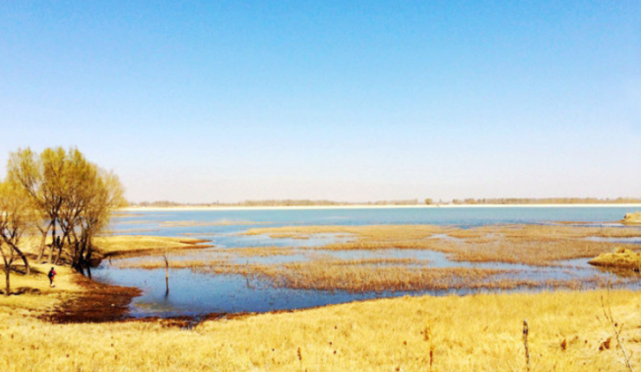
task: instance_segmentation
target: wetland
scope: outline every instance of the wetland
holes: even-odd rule
[[[630,211],[623,207],[571,208],[513,208],[369,209],[199,211],[145,211],[118,215],[110,228],[114,238],[129,239],[132,232],[142,239],[157,237],[194,240],[182,249],[147,250],[106,260],[92,272],[92,277],[101,283],[138,288],[142,294],[134,298],[129,308],[129,316],[140,318],[185,316],[198,318],[219,314],[292,310],[377,298],[427,294],[434,295],[537,291],[559,289],[578,290],[611,287],[639,290],[637,275],[617,275],[587,262],[594,257],[620,249],[635,251],[641,248],[641,227],[621,225],[620,218]],[[169,278],[168,289],[165,280],[166,272]]]

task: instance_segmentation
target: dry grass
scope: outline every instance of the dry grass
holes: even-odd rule
[[[368,292],[438,290],[469,288],[499,285],[498,282],[489,283],[485,280],[502,272],[498,270],[451,268],[439,268],[435,269],[401,266],[388,266],[378,262],[374,264],[368,263],[355,263],[342,261],[324,260],[319,262],[315,261],[277,266],[273,265],[253,268],[249,268],[251,274],[264,276],[277,286],[298,289],[330,290],[328,291],[341,290],[356,293]]]
[[[448,253],[452,260],[474,262],[493,262],[516,263],[538,266],[549,266],[558,265],[557,261],[581,258],[591,258],[604,252],[611,251],[615,243],[589,241],[585,240],[535,240],[525,239],[496,238],[484,240],[467,240],[460,242],[441,240],[430,245],[429,249]]]
[[[624,218],[622,222],[625,224],[634,225],[641,225],[641,212],[636,212],[632,213],[627,213]]]
[[[188,268],[197,270],[203,267],[218,266],[228,264],[228,261],[223,259],[197,260],[176,260],[169,256],[168,263],[169,268],[180,269]],[[130,261],[116,261],[111,263],[112,266],[120,268],[129,268],[152,269],[165,268],[166,266],[165,261],[159,257],[154,258],[150,257],[142,260]]]
[[[628,249],[623,248],[619,248],[613,253],[604,253],[589,261],[590,265],[605,267],[607,268],[624,269],[639,271],[641,268],[641,253],[637,253]]]
[[[0,296],[0,312],[13,310],[26,312],[50,310],[56,305],[70,296],[76,296],[85,290],[74,283],[73,277],[78,274],[72,271],[70,267],[45,264],[40,264],[30,263],[31,269],[31,275],[24,275],[16,272],[12,272],[11,277],[11,293],[22,292],[22,289],[28,289],[37,294],[29,294],[13,295],[8,297]],[[49,280],[46,275],[51,267],[54,267],[57,274],[55,281],[56,287],[50,289]],[[3,291],[5,288],[4,274],[1,280]],[[4,342],[1,338],[0,342]]]
[[[638,277],[618,277],[609,280],[597,275],[589,278],[561,280],[541,280],[512,278],[515,271],[509,270],[471,268],[431,268],[422,265],[424,261],[408,259],[376,259],[344,260],[321,258],[309,261],[284,264],[237,264],[221,262],[211,264],[205,263],[199,267],[191,267],[196,271],[217,274],[239,274],[247,277],[266,280],[276,287],[296,289],[333,291],[340,290],[352,293],[414,291],[477,290],[481,289],[506,290],[531,288],[546,289],[565,289],[605,288],[608,284],[619,285],[638,280]]]
[[[187,268],[197,272],[216,274],[237,274],[266,281],[275,287],[295,289],[336,291],[340,290],[352,293],[414,291],[477,290],[481,289],[504,290],[533,288],[544,289],[553,289],[564,288],[571,289],[604,288],[609,284],[607,279],[596,275],[589,278],[560,280],[550,279],[522,279],[515,277],[516,271],[512,270],[469,268],[429,268],[429,261],[410,258],[387,258],[339,259],[322,255],[309,254],[309,261],[286,263],[236,263],[230,261],[239,257],[231,253],[223,252],[223,254],[204,259],[169,260],[169,268]],[[122,268],[158,269],[166,267],[162,259],[147,258],[142,260],[130,261],[114,261],[112,265]],[[615,277],[610,284],[621,285],[638,280],[637,276],[631,277]]]
[[[351,236],[352,240],[347,242],[329,244],[319,248],[331,250],[355,250],[402,249],[424,249],[447,253],[453,259],[458,261],[518,263],[541,266],[557,265],[556,261],[580,258],[590,258],[609,251],[621,243],[589,241],[587,237],[617,238],[641,237],[641,228],[592,227],[555,225],[495,225],[467,229],[426,225],[384,225],[382,226],[302,226],[248,229],[247,235],[267,234],[273,237],[308,237],[315,234],[335,234]]]
[[[626,371],[609,323],[603,317],[601,298],[609,298],[616,321],[625,324],[621,336],[627,350],[633,351],[632,364],[637,367],[641,362],[641,317],[641,294],[629,291],[558,292],[531,294],[483,294],[460,297],[408,297],[352,303],[289,313],[267,314],[204,322],[191,330],[168,327],[162,322],[135,322],[92,324],[49,324],[34,317],[55,308],[68,296],[77,296],[82,290],[72,281],[74,275],[68,268],[58,267],[57,288],[50,289],[45,274],[50,266],[36,265],[36,273],[30,276],[12,275],[14,286],[38,288],[42,293],[0,298],[0,342],[4,346],[0,358],[0,372],[53,370],[62,371],[241,371],[429,371],[430,353],[432,349],[433,371],[524,371],[525,364],[521,330],[523,319],[527,318],[530,327],[529,344],[532,371]],[[356,267],[386,268],[390,261],[338,261],[335,266],[348,267],[348,271],[335,271],[340,279],[346,272],[359,273]],[[434,274],[433,283],[455,276],[465,278],[469,273],[440,271]],[[381,279],[364,272],[361,280],[390,280],[382,270]],[[302,266],[288,269],[318,272],[323,265],[313,268]]]
[[[291,247],[287,247],[271,246],[269,247],[249,247],[226,249],[220,249],[217,251],[222,252],[238,257],[263,257],[283,255],[291,255],[301,253],[304,251]]]
[[[34,319],[29,311],[7,305],[4,299],[0,299],[0,341],[4,347],[0,359],[0,370],[5,372],[54,370],[59,371],[265,371],[429,371],[431,349],[434,371],[525,371],[522,331],[523,319],[527,318],[530,327],[529,344],[532,371],[597,371],[622,372],[626,370],[600,306],[602,296],[609,296],[615,320],[625,324],[622,336],[626,349],[633,352],[632,364],[637,367],[640,362],[641,294],[627,291],[570,292],[432,297],[409,297],[352,303],[290,313],[256,315],[227,320],[205,322],[191,330],[164,327],[162,322],[142,322],[53,325]]]
[[[356,226],[326,225],[328,226],[291,226],[267,228],[253,228],[244,233],[247,235],[267,235],[281,237],[291,237],[308,236],[318,234],[340,234],[346,236],[356,236],[368,240],[379,240],[397,239],[401,236],[406,239],[420,239],[428,237],[434,234],[443,233],[449,228],[439,226],[429,225],[378,225]]]
[[[109,236],[95,238],[94,243],[100,253],[105,256],[116,256],[161,253],[168,251],[212,247],[209,245],[200,244],[209,242],[210,241],[192,238],[156,237],[158,236]]]

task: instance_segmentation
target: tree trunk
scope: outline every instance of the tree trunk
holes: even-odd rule
[[[42,234],[42,238],[41,241],[39,254],[37,259],[37,263],[41,263],[44,255],[44,252],[46,248],[46,239],[48,235],[49,230],[50,230],[53,223],[52,221],[47,227],[47,228],[43,230],[41,228],[40,230]]]
[[[93,250],[92,239],[92,235],[90,234],[86,234],[83,242],[84,260],[89,267],[92,264],[90,263]]]
[[[56,218],[52,219],[52,243],[51,248],[52,246],[52,251],[56,246],[57,242],[56,225],[55,219]],[[52,258],[50,254],[50,263]]]
[[[165,253],[163,256],[165,262],[166,268],[166,288],[165,297],[168,297],[169,293],[169,264],[167,256],[167,252],[165,252]]]
[[[46,248],[46,241],[47,233],[43,233],[41,240],[39,252],[36,263],[42,263],[42,259],[44,255],[44,252]]]
[[[52,221],[52,240],[51,249],[49,253],[49,256],[48,263],[53,263],[53,254],[57,243],[56,228],[55,218],[53,218]]]
[[[24,263],[26,275],[30,275],[30,268],[26,255],[16,246],[17,245],[11,244],[11,248],[15,250],[15,252],[19,255],[23,262]]]
[[[52,244],[50,246],[48,261],[47,263],[52,263],[53,257],[54,246],[54,242],[52,242]]]
[[[6,263],[5,264],[5,275],[6,285],[5,296],[8,297],[10,293],[10,265]]]
[[[71,266],[80,272],[84,274],[82,258],[83,247],[82,246],[82,237],[80,240],[72,229],[71,232],[67,234],[67,241],[70,248],[71,257],[72,263],[71,261]],[[73,236],[73,242],[72,238]]]
[[[62,244],[60,244],[57,249],[57,256],[55,261],[55,265],[60,265],[60,262],[62,254]]]
[[[88,263],[85,257],[86,247],[86,243],[84,235],[79,242],[74,243],[79,247],[75,249],[77,249],[76,257],[77,255],[77,263],[82,266],[88,266]]]
[[[64,243],[64,241],[66,238],[70,248],[72,247],[70,239],[68,232],[65,232],[60,241],[57,248],[58,250],[58,255],[55,262],[56,265],[59,265],[62,255],[62,250]]]

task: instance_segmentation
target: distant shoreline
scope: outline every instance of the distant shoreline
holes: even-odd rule
[[[611,203],[609,204],[458,204],[436,205],[360,205],[304,206],[182,206],[160,207],[127,207],[118,209],[118,211],[130,212],[143,211],[228,211],[241,210],[245,211],[258,210],[321,210],[344,209],[423,209],[446,208],[563,208],[574,207],[579,208],[596,207],[594,208],[604,207],[641,208],[641,204],[621,204]]]

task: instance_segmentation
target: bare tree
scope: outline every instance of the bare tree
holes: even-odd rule
[[[11,268],[13,264],[15,257],[15,252],[9,245],[3,244],[3,240],[0,240],[0,253],[2,256],[4,264],[5,282],[6,284],[4,296],[10,296],[10,276]]]
[[[0,253],[3,257],[6,285],[6,290],[5,295],[8,296],[10,292],[10,273],[14,261],[18,256],[22,259],[25,267],[25,271],[29,274],[29,264],[26,256],[19,247],[21,237],[28,228],[33,220],[32,209],[28,197],[22,189],[9,182],[2,182],[0,185]]]

